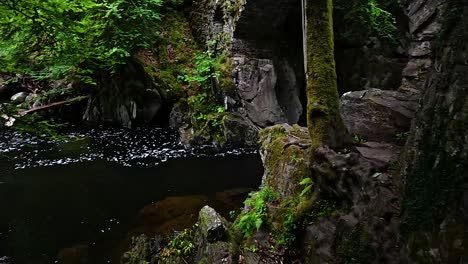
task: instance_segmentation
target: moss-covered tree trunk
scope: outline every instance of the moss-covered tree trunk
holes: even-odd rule
[[[307,62],[307,96],[308,100],[307,111],[307,122],[309,131],[312,141],[312,147],[315,148],[323,144],[325,144],[333,148],[341,147],[346,141],[346,130],[340,117],[334,54],[334,46],[333,23],[332,14],[333,4],[333,0],[307,0],[306,6],[307,26],[306,36]]]

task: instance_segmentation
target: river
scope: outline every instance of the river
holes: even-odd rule
[[[73,132],[66,132],[66,139],[47,140],[10,131],[0,132],[0,263],[52,263],[60,258],[65,259],[74,254],[86,255],[86,261],[90,263],[118,263],[119,256],[128,244],[129,236],[141,233],[152,235],[156,233],[168,233],[189,225],[196,219],[196,213],[203,204],[210,204],[225,215],[235,208],[239,208],[248,191],[259,186],[263,169],[258,153],[252,149],[219,149],[209,146],[185,148],[178,142],[177,133],[168,129],[150,128],[126,129],[104,128],[75,128]]]

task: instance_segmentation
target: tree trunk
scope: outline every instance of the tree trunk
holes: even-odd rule
[[[312,149],[324,144],[334,148],[342,147],[347,141],[347,134],[339,112],[339,101],[337,87],[337,78],[335,69],[333,24],[332,11],[333,4],[331,0],[306,0],[307,32],[306,36],[307,60],[307,96],[308,100],[307,111],[307,123],[312,143]]]

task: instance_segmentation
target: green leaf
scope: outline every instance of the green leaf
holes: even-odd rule
[[[313,184],[312,180],[310,179],[312,178],[305,178],[298,184],[303,185]]]
[[[310,191],[312,187],[312,185],[310,185],[306,187],[301,191],[300,196],[301,197],[302,197]]]

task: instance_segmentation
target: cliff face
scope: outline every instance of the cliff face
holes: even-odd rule
[[[402,231],[406,241],[403,250],[410,263],[463,263],[468,260],[468,235],[466,231],[468,220],[468,104],[468,49],[466,44],[468,40],[468,8],[464,1],[447,1],[441,21],[441,32],[436,41],[430,43],[435,47],[434,62],[428,73],[423,88],[422,108],[414,121],[408,146],[408,150],[412,159],[406,174],[403,207]],[[430,3],[422,4],[420,8],[426,12],[431,9]],[[413,6],[422,1],[414,1]]]

